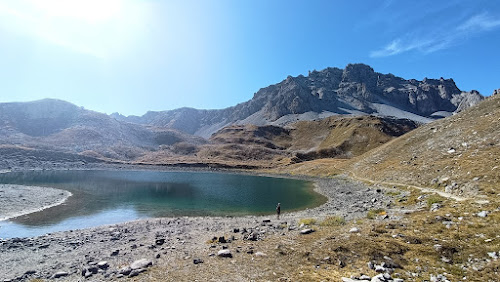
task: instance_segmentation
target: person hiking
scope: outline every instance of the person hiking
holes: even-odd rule
[[[280,211],[281,207],[280,208],[280,203],[278,203],[276,207],[277,219],[279,220],[280,215]]]

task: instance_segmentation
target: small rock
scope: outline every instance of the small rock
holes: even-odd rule
[[[110,255],[111,256],[117,256],[119,254],[119,250],[117,250],[113,251]]]
[[[193,260],[193,263],[196,264],[200,264],[204,262],[202,259],[197,258]]]
[[[438,210],[443,206],[439,203],[433,203],[431,206],[430,211],[433,212]]]
[[[101,269],[107,269],[109,267],[109,263],[106,261],[100,261],[99,263],[98,261],[97,267]]]
[[[217,255],[220,257],[226,257],[231,258],[233,257],[231,251],[228,249],[224,249],[217,252],[219,253]]]
[[[269,219],[265,219],[261,222],[266,223],[268,223],[272,221]]]
[[[133,262],[130,266],[131,269],[133,270],[142,268],[146,268],[152,265],[152,261],[147,259],[141,259]]]
[[[304,235],[307,234],[313,233],[314,231],[313,229],[307,228],[308,229],[304,229],[300,231],[300,234]]]
[[[488,256],[496,260],[498,259],[498,257],[496,253],[497,252],[488,252],[488,254],[487,252]]]
[[[259,257],[263,257],[267,256],[265,253],[261,252],[257,252],[256,251],[255,256]]]
[[[122,275],[128,276],[131,273],[132,269],[131,267],[124,267],[120,269],[118,273]]]
[[[386,268],[380,265],[376,265],[375,267],[375,271],[378,273],[382,273],[386,272]]]
[[[360,229],[356,227],[354,227],[350,229],[349,232],[350,233],[359,233],[360,231]]]
[[[487,211],[482,211],[478,213],[477,214],[478,217],[483,217],[481,218],[487,217],[488,213]]]
[[[98,267],[96,266],[91,266],[87,268],[88,273],[95,274],[99,273],[98,272]]]
[[[227,243],[227,242],[224,236],[222,236],[218,238],[218,242],[221,243]]]
[[[64,277],[69,275],[69,273],[64,271],[58,271],[60,272],[56,272],[52,277],[53,278],[57,278]]]
[[[146,271],[146,269],[140,268],[138,269],[133,269],[128,276],[129,277],[133,277],[137,276],[141,273]]]
[[[159,238],[161,239],[156,239],[155,242],[156,245],[163,245],[165,243],[165,239],[163,238]]]

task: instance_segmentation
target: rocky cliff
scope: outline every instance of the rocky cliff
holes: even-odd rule
[[[414,79],[407,80],[392,74],[382,74],[374,71],[370,66],[362,64],[348,64],[345,69],[333,68],[310,72],[307,76],[288,77],[281,82],[261,89],[248,101],[229,108],[217,110],[200,110],[189,108],[183,108],[169,111],[149,112],[140,117],[136,116],[125,117],[118,114],[113,115],[116,119],[176,129],[208,138],[211,134],[230,124],[284,125],[301,120],[314,120],[337,114],[390,116],[409,119],[423,123],[429,122],[438,117],[447,116],[458,110],[462,110],[482,100],[483,96],[476,91],[464,92],[457,87],[452,79],[425,79],[421,81]]]

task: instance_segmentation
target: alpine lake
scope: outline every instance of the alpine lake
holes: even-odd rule
[[[319,206],[326,201],[325,197],[313,191],[314,186],[312,182],[293,179],[268,177],[240,174],[213,172],[163,171],[133,171],[111,170],[104,171],[90,170],[67,170],[65,171],[37,171],[15,172],[0,174],[0,183],[52,187],[70,191],[73,195],[63,204],[42,211],[0,222],[0,238],[29,237],[60,231],[86,228],[129,221],[143,218],[191,216],[237,216],[274,214],[276,203],[281,202],[282,212],[286,212]]]

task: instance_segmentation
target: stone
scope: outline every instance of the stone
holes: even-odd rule
[[[486,253],[489,254],[487,255],[493,259],[497,260],[498,258],[497,254],[495,253],[497,252],[490,252]]]
[[[158,238],[160,239],[156,239],[155,242],[156,245],[163,245],[165,243],[165,239],[163,238]]]
[[[356,227],[354,227],[350,229],[349,232],[350,233],[359,233],[360,231],[360,229]]]
[[[227,243],[227,242],[224,236],[222,236],[218,238],[218,242],[221,243]]]
[[[433,212],[438,210],[443,206],[439,203],[433,203],[431,206],[430,211]]]
[[[300,234],[304,235],[307,234],[313,233],[314,231],[313,229],[307,228],[308,229],[304,229],[300,231]]]
[[[375,267],[375,271],[378,273],[382,273],[386,272],[386,268],[380,265],[376,265]]]
[[[483,217],[481,218],[487,217],[488,213],[487,211],[482,211],[478,213],[477,214],[478,217]]]
[[[109,263],[106,261],[101,261],[97,263],[97,267],[101,269],[107,269],[109,267]]]
[[[267,256],[265,253],[261,252],[257,252],[256,251],[255,256],[259,257],[263,257]]]
[[[123,275],[127,276],[131,273],[132,269],[131,267],[124,267],[120,269],[118,273]]]
[[[110,255],[111,256],[117,256],[119,254],[119,250],[117,250],[113,251]]]
[[[142,258],[144,259],[137,260],[130,264],[130,268],[133,270],[142,268],[146,268],[152,265],[153,264],[151,260],[146,259]]]
[[[204,262],[202,259],[197,258],[193,260],[193,263],[196,264],[200,264]]]
[[[269,223],[272,221],[269,219],[265,219],[261,222],[265,223]]]
[[[69,275],[69,273],[64,271],[58,271],[60,272],[56,272],[52,277],[53,278],[57,278],[64,277]]]
[[[379,274],[377,275],[373,277],[372,276],[371,282],[385,282],[387,281],[383,274]]]
[[[129,277],[133,277],[137,276],[141,273],[145,272],[146,270],[147,269],[140,268],[138,269],[133,269],[128,276]]]
[[[97,274],[98,272],[98,267],[94,265],[95,266],[91,266],[87,268],[87,271],[93,274]]]
[[[224,250],[219,250],[217,254],[220,257],[224,257],[231,258],[233,257],[231,251],[228,249],[222,249]]]

